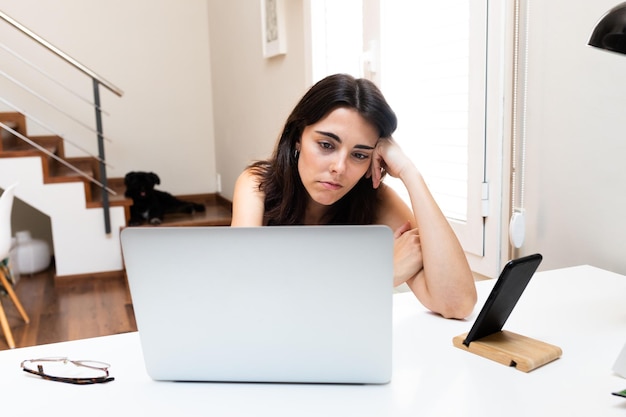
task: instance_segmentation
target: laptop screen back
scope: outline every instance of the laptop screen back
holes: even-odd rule
[[[153,227],[127,228],[122,231],[122,246],[134,309],[148,373],[155,380],[344,383],[387,383],[391,376],[391,323],[393,279],[393,237],[390,229],[383,226],[301,226],[245,228],[215,227]]]

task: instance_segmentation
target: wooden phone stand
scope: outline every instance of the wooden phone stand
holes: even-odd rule
[[[561,348],[524,336],[511,332],[503,330],[474,341],[467,346],[463,342],[467,335],[467,333],[454,337],[453,342],[454,346],[495,361],[507,366],[512,366],[521,371],[525,372],[529,372],[559,358],[562,354]]]

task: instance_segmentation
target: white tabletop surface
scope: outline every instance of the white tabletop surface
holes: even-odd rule
[[[74,415],[95,416],[133,415],[186,416],[455,416],[626,416],[626,399],[611,395],[613,391],[626,389],[626,380],[613,373],[611,369],[626,340],[626,277],[588,266],[536,273],[504,328],[558,346],[563,349],[563,357],[528,374],[456,348],[452,344],[452,337],[468,331],[495,280],[477,282],[479,300],[473,315],[464,321],[447,320],[426,311],[409,292],[394,295],[394,370],[391,384],[378,386],[154,382],[145,374],[138,333],[132,333],[4,351],[0,352],[0,383],[4,414],[14,416]],[[50,356],[67,356],[74,359],[90,359],[109,362],[115,381],[105,384],[80,386],[48,381],[24,373],[19,366],[22,360]]]

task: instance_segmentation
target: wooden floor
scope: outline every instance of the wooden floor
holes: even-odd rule
[[[136,325],[131,301],[125,276],[121,272],[118,277],[112,276],[64,280],[55,282],[53,266],[44,272],[22,276],[14,289],[30,319],[30,324],[25,324],[9,297],[1,294],[0,299],[5,310],[17,347],[23,347],[136,331]],[[9,349],[4,334],[0,334],[0,350]]]
[[[25,324],[17,310],[8,296],[0,293],[0,300],[5,310],[17,348],[136,331],[136,324],[132,304],[125,275],[123,272],[92,276],[82,276],[78,278],[55,278],[55,269],[52,265],[47,271],[31,275],[23,275],[14,289],[30,319],[30,324]],[[230,224],[230,206],[223,201],[218,201],[211,197],[202,200],[207,212],[190,215],[166,215],[162,226],[205,226]],[[4,335],[0,329],[0,350],[9,349]]]

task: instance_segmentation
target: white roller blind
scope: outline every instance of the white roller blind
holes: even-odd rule
[[[363,73],[363,48],[370,49],[365,56],[373,60],[373,74],[398,117],[399,125],[394,136],[422,172],[433,195],[452,225],[466,251],[482,256],[484,249],[484,200],[488,188],[485,184],[485,128],[487,0],[439,0],[435,1],[369,0],[364,14],[362,0],[310,0],[312,27],[313,82],[331,73],[344,72],[359,76]],[[363,32],[370,33],[367,23],[380,27],[380,40],[374,37],[363,42]],[[397,190],[410,205],[408,194],[401,183],[387,177],[386,182]]]
[[[393,0],[382,2],[381,49],[381,83],[387,97],[398,114],[400,124],[395,136],[406,152],[410,154],[424,176],[436,200],[448,218],[463,221],[467,220],[469,81],[469,25],[470,21],[469,4],[468,0],[439,0],[435,2],[411,2]]]
[[[311,39],[312,45],[312,81],[316,82],[328,75],[336,73],[347,73],[357,77],[361,76],[361,69],[363,26],[362,0],[311,0],[310,6],[312,25],[311,29],[312,33]]]
[[[452,224],[466,250],[479,254],[483,252],[483,214],[481,209],[484,175],[485,117],[486,1],[448,0],[410,2],[401,0],[381,0],[381,87],[398,116],[399,124],[395,138],[418,166],[439,206]],[[388,181],[409,202],[403,185]]]

